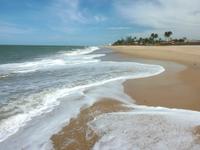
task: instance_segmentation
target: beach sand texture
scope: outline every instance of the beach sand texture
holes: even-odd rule
[[[200,66],[200,46],[156,46],[149,46],[151,47],[145,46],[117,46],[115,47],[110,47],[116,52],[123,53],[123,54],[135,57],[154,59],[161,60],[173,61],[184,65],[187,67],[183,70],[178,72],[167,65],[163,67],[167,70],[161,75],[148,78],[133,80],[128,80],[125,84],[125,91],[134,98],[137,102],[139,104],[155,106],[161,106],[166,107],[187,109],[196,110],[200,110]]]
[[[148,106],[175,108],[175,115],[177,108],[182,109],[186,109],[198,111],[200,110],[200,78],[200,46],[177,46],[165,47],[129,46],[119,46],[115,47],[110,47],[114,53],[118,53],[122,57],[141,58],[140,62],[146,63],[145,59],[148,63],[164,65],[166,72],[156,76],[145,78],[127,80],[124,84],[124,91],[136,101],[136,104]],[[140,114],[135,116],[128,112],[127,114],[116,114],[116,112],[125,112],[129,110],[119,102],[104,98],[104,100],[96,103],[92,106],[86,109],[82,110],[78,117],[71,120],[69,124],[65,127],[57,134],[52,137],[53,144],[55,149],[78,149],[82,148],[87,149],[95,148],[93,149],[110,148],[108,144],[119,140],[126,133],[128,137],[133,138],[130,134],[124,131],[136,133],[135,129],[128,128],[127,122],[133,122],[133,125],[137,125],[142,126],[144,122],[152,124],[158,125],[159,130],[164,131],[166,128],[166,132],[170,135],[180,136],[176,146],[181,149],[185,146],[188,148],[193,149],[199,148],[198,144],[199,143],[199,123],[197,122],[188,126],[183,123],[180,127],[180,123],[185,119],[180,117],[180,122],[176,124],[170,122],[175,119],[168,114],[162,114],[162,111],[169,111],[167,110],[161,110],[160,115],[153,117],[147,113],[141,114],[145,118],[142,122]],[[162,141],[162,137],[159,133],[149,135],[150,132],[154,132],[150,125],[144,131],[140,129],[140,132],[150,131],[143,137],[148,139],[150,135],[152,140],[146,140],[145,145],[140,144],[139,140],[135,143],[140,145],[139,146],[148,149],[149,147],[154,148],[158,146],[151,143],[165,144],[164,141],[172,143],[169,137]],[[96,132],[87,125],[91,123],[97,125]],[[113,139],[105,139],[108,131],[114,136]],[[105,132],[105,136],[98,135],[97,132]],[[177,64],[183,64],[184,67],[173,67]],[[117,129],[115,124],[122,125],[121,129]],[[188,121],[192,123],[194,119],[188,117]],[[184,112],[177,112],[178,116],[174,117],[179,117],[179,113],[184,115]],[[87,136],[88,130],[90,130],[90,137]],[[177,132],[176,126],[181,128]],[[131,147],[131,146],[130,142],[125,144]],[[116,145],[115,149],[123,145]],[[185,145],[180,144],[185,140]],[[113,120],[121,116],[121,119]],[[115,138],[116,134],[122,134]],[[70,138],[72,143],[68,144]],[[181,136],[186,136],[182,140]],[[154,61],[156,60],[165,60],[163,61]],[[100,128],[97,127],[100,123]],[[166,121],[165,118],[169,118]],[[139,119],[137,123],[137,118]],[[168,134],[162,133],[164,135]],[[93,120],[94,118],[98,119]]]
[[[125,53],[123,54],[131,55],[135,57],[146,58],[153,59],[166,60],[173,61],[177,62],[190,64],[197,65],[200,63],[200,46],[196,45],[198,46],[113,46],[107,47],[112,49],[116,52]]]

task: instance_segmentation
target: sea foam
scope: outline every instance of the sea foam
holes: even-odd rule
[[[124,93],[122,84],[126,79],[147,77],[159,74],[166,70],[161,66],[157,65],[139,64],[141,63],[127,62],[102,61],[98,58],[105,55],[103,54],[90,54],[88,51],[83,53],[79,53],[76,55],[68,56],[60,54],[54,58],[62,56],[62,60],[66,60],[63,68],[63,63],[58,62],[59,66],[55,66],[56,72],[51,66],[45,75],[41,74],[39,80],[36,71],[34,75],[37,80],[31,75],[29,76],[23,76],[22,80],[24,83],[22,90],[25,88],[25,82],[24,78],[27,77],[27,88],[29,88],[30,79],[33,80],[31,86],[41,88],[40,90],[34,93],[28,93],[24,97],[19,97],[18,101],[12,101],[1,109],[6,111],[4,112],[12,111],[16,108],[19,109],[18,113],[0,121],[0,139],[2,148],[11,149],[20,143],[21,147],[20,148],[28,147],[30,149],[37,149],[42,145],[46,144],[49,145],[49,139],[53,133],[57,132],[63,124],[66,124],[70,119],[78,114],[81,108],[85,106],[89,107],[90,106],[101,98],[105,97],[109,97],[120,100],[127,104],[131,104],[132,102],[131,98]],[[70,61],[75,61],[79,60],[89,62],[88,64],[81,63],[75,66],[74,67]],[[40,137],[38,135],[41,129],[45,130]],[[42,121],[37,122],[37,121],[39,117],[43,117]],[[32,123],[36,121],[37,123],[33,127]],[[73,98],[74,95],[79,97],[77,99]],[[14,90],[19,90],[19,85]],[[88,50],[93,52],[97,49]],[[53,72],[55,72],[52,76],[49,75]],[[68,70],[73,73],[68,74]],[[67,103],[64,105],[59,105],[62,103]],[[14,145],[9,145],[10,141]],[[66,73],[66,77],[62,75]],[[51,88],[45,88],[46,86]],[[85,92],[87,91],[93,91],[91,92]],[[33,142],[35,146],[32,145]],[[69,65],[65,64],[69,63]],[[76,72],[72,72],[76,70]],[[23,96],[23,94],[19,95]]]
[[[124,63],[110,62],[106,62],[107,65],[110,65],[110,67],[122,67],[122,68],[130,66],[130,69],[132,65],[132,69],[136,71],[134,74],[127,75],[125,76],[121,76],[119,75],[115,77],[110,77],[101,81],[96,81],[95,83],[91,83],[74,87],[68,88],[59,89],[52,91],[36,93],[36,94],[26,97],[29,103],[23,103],[23,106],[18,106],[19,107],[23,107],[24,109],[24,113],[13,116],[0,122],[0,141],[2,141],[18,131],[20,127],[24,126],[27,122],[31,120],[31,118],[42,114],[42,113],[46,113],[50,111],[56,106],[60,104],[60,102],[58,99],[66,96],[70,94],[83,91],[86,89],[104,84],[111,82],[118,81],[116,80],[121,80],[121,82],[127,79],[134,78],[138,78],[147,77],[159,74],[163,72],[164,70],[165,69],[160,66],[152,65],[147,65],[136,63]],[[116,99],[115,94],[111,93],[110,97],[114,97]],[[40,104],[34,108],[29,106],[33,106],[37,105],[38,102]],[[101,91],[98,91],[96,95],[100,95],[98,93]],[[129,102],[125,100],[124,100],[123,102]],[[12,125],[15,124],[15,126]],[[16,104],[14,105],[17,106]]]
[[[87,56],[86,54],[92,53],[93,52],[99,49],[98,47],[88,47],[84,49],[79,49],[71,51],[67,51],[60,53],[56,54],[58,55],[49,56],[45,58],[37,58],[36,60],[29,62],[30,61],[25,62],[15,63],[4,64],[0,64],[0,75],[1,77],[5,77],[9,75],[10,74],[24,73],[28,73],[43,70],[53,69],[55,68],[64,66],[69,65],[76,65],[81,64],[94,62],[98,62],[99,60],[93,58],[104,56],[104,54],[99,54]]]
[[[193,111],[182,110],[152,107],[133,106],[133,111],[129,112],[110,113],[99,116],[89,123],[89,126],[101,137],[92,149],[97,150],[107,150],[112,149],[114,150],[141,149],[145,150],[152,149],[158,150],[163,149],[178,149],[182,150],[187,149],[195,150],[200,149],[200,145],[197,141],[199,140],[197,135],[194,134],[194,129],[200,125],[200,113]]]

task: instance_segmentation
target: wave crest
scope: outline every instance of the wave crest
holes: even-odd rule
[[[79,64],[88,63],[97,62],[98,60],[94,58],[100,57],[103,55],[87,55],[85,54],[89,54],[99,49],[98,47],[86,47],[88,48],[80,49],[76,49],[72,51],[65,52],[57,55],[39,59],[34,61],[18,63],[1,64],[0,67],[0,78],[3,78],[9,76],[9,74],[27,73],[34,72],[40,70],[44,70],[51,69],[61,66],[59,67],[70,65],[75,65]],[[78,56],[82,55],[81,56],[81,57]]]

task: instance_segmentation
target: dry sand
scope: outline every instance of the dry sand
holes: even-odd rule
[[[163,60],[175,61],[177,62],[191,64],[195,65],[200,63],[200,46],[111,46],[107,48],[110,48],[114,50],[114,51],[126,54],[131,55],[135,57],[145,58]]]

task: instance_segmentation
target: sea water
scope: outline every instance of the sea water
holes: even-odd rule
[[[90,106],[102,97],[109,97],[119,99],[127,104],[132,103],[131,98],[124,93],[122,84],[125,79],[146,77],[159,74],[163,72],[164,68],[158,65],[152,65],[129,62],[103,61],[101,58],[106,55],[105,50],[97,47],[71,46],[0,46],[0,149],[51,149],[50,137],[61,129],[61,127],[67,124],[70,119],[78,114],[81,108]],[[85,92],[89,90],[92,92]]]

